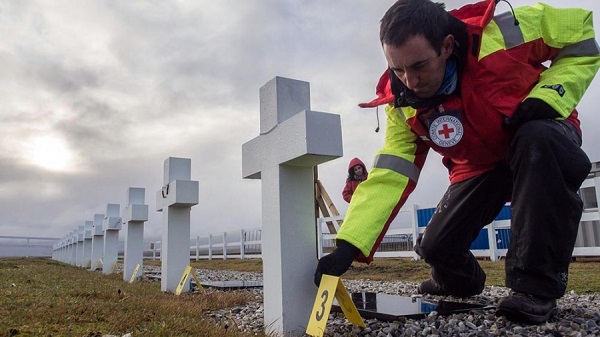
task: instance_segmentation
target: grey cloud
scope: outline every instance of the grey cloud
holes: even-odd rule
[[[82,98],[71,103],[72,114],[69,118],[61,121],[56,124],[56,129],[65,135],[72,145],[82,147],[87,150],[100,149],[106,146],[114,146],[119,144],[123,141],[121,135],[131,121],[132,117],[128,116],[127,111],[121,111],[111,106],[105,102],[99,101],[89,98]]]
[[[37,55],[31,54],[31,51],[20,51],[17,56],[23,61],[23,66],[25,70],[22,75],[28,78],[37,79],[42,88],[54,91],[59,94],[71,94],[86,88],[97,86],[99,81],[98,77],[94,71],[80,67],[77,65],[69,65],[59,56],[55,59],[49,59],[43,55]]]

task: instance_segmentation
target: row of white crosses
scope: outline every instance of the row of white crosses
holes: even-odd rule
[[[118,259],[118,236],[124,222],[127,226],[124,255],[123,279],[128,280],[139,278],[142,274],[144,246],[143,237],[144,222],[148,220],[148,205],[144,205],[146,189],[130,187],[127,192],[128,204],[120,217],[120,204],[107,204],[106,214],[94,214],[94,221],[88,221],[82,226],[66,235],[63,240],[55,245],[53,251],[53,259],[96,271],[101,265],[103,274],[111,274]],[[198,203],[198,181],[190,181],[191,171],[191,159],[170,157],[164,161],[164,187],[157,192],[156,206],[158,211],[163,213],[163,226],[161,256],[161,290],[167,292],[176,292],[180,279],[190,261],[190,208]],[[187,292],[191,288],[187,282],[180,291]],[[136,276],[132,275],[137,268]]]
[[[118,236],[124,222],[126,226],[123,279],[127,280],[131,279],[138,263],[140,267],[134,277],[139,278],[142,272],[143,254],[143,223],[148,220],[148,206],[144,204],[145,196],[145,188],[130,187],[127,191],[128,204],[123,211],[123,217],[120,216],[120,205],[112,203],[107,204],[105,214],[94,214],[93,221],[85,221],[85,225],[81,226],[69,233],[58,243],[53,246],[53,259],[80,267],[92,270],[102,269],[103,274],[109,274],[114,272],[114,267],[118,258]]]
[[[143,254],[144,250],[143,233],[144,222],[148,220],[148,205],[144,205],[146,189],[130,187],[127,192],[128,204],[120,217],[120,204],[107,204],[106,214],[94,214],[94,221],[86,221],[86,226],[80,226],[66,236],[54,247],[53,258],[60,261],[96,271],[101,265],[103,274],[111,274],[118,259],[118,236],[123,224],[127,225],[124,254],[123,279],[127,281],[141,277],[143,266]],[[199,197],[197,181],[191,181],[191,159],[170,157],[164,161],[164,171],[163,188],[157,192],[156,210],[163,213],[163,226],[161,256],[161,290],[167,292],[176,292],[182,275],[190,262],[190,207],[197,204]],[[187,293],[190,289],[190,284],[186,282],[180,290]]]
[[[264,299],[264,325],[269,333],[290,336],[301,336],[306,328],[317,289],[312,281],[317,262],[314,192],[314,166],[341,157],[343,153],[340,116],[310,110],[310,83],[276,76],[260,89],[260,135],[242,146],[242,178],[262,179],[262,244]],[[161,291],[175,292],[183,274],[190,262],[190,209],[199,202],[198,181],[191,181],[191,159],[170,157],[164,163],[163,187],[156,194],[156,210],[163,213],[163,223],[161,257]],[[104,266],[116,259],[116,249],[107,254],[107,240],[116,240],[117,235],[108,233],[114,227],[105,227]],[[60,256],[62,261],[75,263],[78,258],[72,258],[73,235],[68,235],[64,241],[64,249]],[[138,245],[127,241],[125,255],[126,271],[130,268],[128,264],[129,248]],[[135,237],[138,243],[143,232],[139,230],[134,234],[128,233],[128,239]],[[130,222],[136,219],[133,211],[123,216]],[[188,292],[190,288],[187,282],[181,292]],[[139,202],[139,198],[130,199],[130,205]],[[92,261],[98,259],[92,247]]]

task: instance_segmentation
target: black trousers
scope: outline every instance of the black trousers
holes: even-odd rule
[[[492,170],[462,182],[452,184],[445,193],[424,233],[416,242],[415,251],[431,266],[432,276],[444,289],[457,296],[470,296],[478,293],[485,283],[486,275],[468,248],[483,227],[493,221],[507,200],[511,198],[511,237],[505,265],[506,273],[506,286],[514,290],[548,298],[558,298],[564,295],[568,279],[568,270],[583,208],[581,199],[577,192],[591,169],[591,163],[581,148],[581,137],[573,125],[566,121],[544,120],[535,120],[523,124],[514,135],[509,152],[508,165],[502,164]]]

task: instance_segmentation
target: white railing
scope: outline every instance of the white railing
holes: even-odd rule
[[[190,259],[197,261],[203,259],[237,259],[262,258],[261,249],[261,236],[262,232],[261,228],[256,228],[252,229],[243,229],[233,232],[225,232],[203,236],[197,236],[195,239],[195,244],[190,246]],[[161,241],[156,241],[152,250],[153,259],[159,258],[161,249]]]
[[[52,257],[53,249],[53,244],[59,241],[59,238],[36,237],[16,236],[0,236],[0,257],[28,257]]]
[[[195,260],[219,258],[225,259],[230,258],[237,258],[241,259],[250,258],[262,258],[261,249],[261,236],[262,232],[261,228],[256,228],[252,229],[242,229],[237,232],[225,232],[218,234],[211,234],[207,236],[196,236],[196,245],[190,247],[195,253]]]
[[[407,213],[412,220],[403,224],[407,227],[389,229],[373,257],[410,258],[417,260],[421,258],[412,250],[417,237],[423,233],[426,227],[419,227],[416,214],[417,208],[413,206],[405,206],[399,211],[399,216],[403,213]],[[580,224],[577,242],[573,252],[573,256],[600,256],[600,215],[598,207],[584,210]],[[509,236],[506,230],[510,229],[510,220],[496,220],[482,229],[487,230],[488,244],[488,249],[472,249],[471,252],[477,257],[486,257],[493,261],[506,256],[508,249],[499,247],[508,247]],[[333,221],[335,225],[338,220],[343,220],[343,215],[334,217],[319,218],[317,222],[318,236],[318,250],[319,258],[333,250],[335,234],[329,234],[325,225],[326,221]],[[386,248],[385,239],[396,237],[395,243],[402,242],[402,237],[406,238],[407,245],[396,245],[404,248],[400,250]]]
[[[247,229],[231,232],[225,232],[203,236],[198,236],[190,241],[190,260],[235,258],[239,259],[252,258],[261,258],[261,228]],[[573,256],[600,256],[600,212],[598,205],[600,198],[600,163],[594,163],[594,168],[582,185],[579,191],[585,206],[581,219]],[[396,257],[420,259],[413,249],[416,238],[425,231],[425,227],[419,225],[419,210],[416,204],[402,207],[396,218],[391,224],[374,257]],[[497,220],[485,226],[483,230],[487,231],[488,244],[486,249],[471,249],[472,253],[478,257],[486,257],[493,261],[506,256],[509,242],[510,220]],[[325,225],[329,222],[339,231],[339,223],[343,223],[343,215],[316,219],[319,258],[333,250],[335,234],[329,234],[329,227]],[[157,240],[149,250],[144,249],[144,258],[160,258],[161,243]],[[29,239],[38,239],[59,240],[50,238],[4,237],[0,238],[28,239],[26,247],[29,247]],[[476,246],[480,247],[482,243],[478,237]]]
[[[261,258],[261,228],[255,228],[248,230],[243,229],[238,232],[226,232],[204,236],[196,236],[194,245],[190,245],[190,260],[213,259],[232,259]],[[420,259],[413,249],[416,238],[423,233],[426,227],[419,227],[418,223],[417,206],[411,205],[401,208],[395,221],[391,224],[378,249],[373,256],[377,258],[405,258]],[[577,242],[573,252],[573,256],[600,256],[600,213],[596,207],[584,210],[581,220]],[[488,249],[472,249],[471,251],[476,257],[487,258],[494,261],[506,256],[509,240],[510,220],[497,220],[482,228],[487,231]],[[343,220],[344,215],[317,219],[317,237],[318,257],[328,254],[334,247],[335,234],[329,234],[326,224],[330,220],[338,230],[338,220]],[[151,250],[153,259],[160,258],[161,243],[157,240]]]
[[[378,249],[375,253],[374,257],[396,257],[419,259],[419,256],[412,250],[416,238],[423,232],[425,227],[418,227],[417,209],[416,205],[411,205],[402,207],[399,212],[395,221],[391,224]],[[332,221],[336,229],[339,230],[336,220],[343,220],[344,216],[340,216],[321,218],[317,219],[318,247],[318,258],[328,254],[333,248],[336,234],[330,234],[325,222]],[[391,242],[396,242],[395,247],[401,246],[402,249],[385,248]],[[399,223],[401,218],[406,218],[404,224]]]
[[[600,256],[600,231],[600,226],[597,225],[600,220],[600,212],[598,208],[594,209],[587,209],[583,211],[576,243],[573,253],[573,257],[580,256]]]
[[[600,163],[596,162],[587,178],[583,183],[579,191],[584,203],[584,209],[581,219],[573,256],[600,256],[600,211],[598,207],[600,200]],[[406,206],[401,208],[397,217],[392,223],[374,256],[379,257],[405,257],[415,259],[421,258],[413,250],[415,240],[426,229],[418,225],[417,206]],[[487,257],[493,261],[506,256],[509,240],[510,220],[496,220],[482,229],[487,230],[488,244],[488,249],[471,249],[472,253],[477,257]],[[318,252],[319,258],[333,249],[335,234],[329,234],[325,222],[332,221],[337,230],[337,220],[343,220],[343,216],[321,218],[317,220],[318,245]],[[394,245],[386,243],[386,239],[397,243]]]
[[[195,237],[195,244],[190,246],[190,260],[196,260],[262,258],[261,249],[261,228],[236,231]],[[413,249],[415,239],[424,231],[425,227],[418,227],[417,207],[413,205],[403,207],[398,214],[397,220],[392,223],[381,244],[374,256],[381,258],[390,257],[420,259]],[[589,208],[583,211],[577,241],[573,253],[573,257],[584,256],[600,256],[600,211],[596,208]],[[2,256],[30,256],[52,257],[52,244],[60,240],[59,238],[50,238],[11,236],[0,236],[0,250],[13,252]],[[507,247],[509,238],[506,230],[510,229],[510,220],[497,220],[483,228],[487,230],[488,244],[488,249],[473,249],[472,253],[477,257],[486,257],[493,261],[506,256],[507,249],[502,247]],[[344,216],[335,216],[317,219],[318,239],[318,250],[319,258],[333,250],[335,234],[329,234],[326,222],[331,221],[338,230],[337,220],[343,220]],[[144,252],[144,258],[160,259],[161,241],[156,241],[152,247]],[[122,259],[122,250],[118,256]]]

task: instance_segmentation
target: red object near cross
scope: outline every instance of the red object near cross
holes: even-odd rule
[[[454,128],[449,128],[447,124],[443,124],[442,130],[439,130],[437,134],[444,135],[445,139],[447,139],[449,138],[451,133],[455,131]]]

